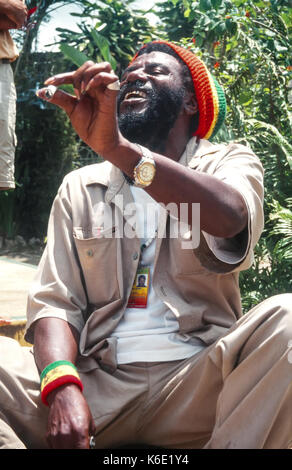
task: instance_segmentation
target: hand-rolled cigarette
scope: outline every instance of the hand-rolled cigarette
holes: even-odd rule
[[[108,89],[118,91],[116,90],[120,90],[120,82],[121,81],[117,80],[116,81],[108,85],[107,86]]]
[[[52,99],[56,91],[57,91],[57,87],[53,85],[48,85],[50,86],[47,86],[44,92],[45,97],[49,100]]]

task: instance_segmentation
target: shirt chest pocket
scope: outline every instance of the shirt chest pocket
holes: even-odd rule
[[[119,240],[115,235],[115,226],[105,230],[94,229],[89,233],[78,227],[74,229],[73,234],[77,251],[81,266],[84,281],[89,303],[97,308],[99,308],[115,300],[120,298],[120,292],[117,269],[118,249]]]
[[[170,259],[172,266],[172,270],[177,274],[175,275],[201,274],[205,273],[205,269],[201,264],[192,247],[192,241],[188,240],[178,237],[170,240]]]

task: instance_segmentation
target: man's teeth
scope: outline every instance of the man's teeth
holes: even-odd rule
[[[146,98],[146,93],[142,91],[131,91],[126,94],[124,99],[127,100],[125,99],[138,98]]]

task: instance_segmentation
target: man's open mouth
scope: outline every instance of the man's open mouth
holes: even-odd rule
[[[138,101],[143,100],[147,98],[147,94],[143,91],[139,90],[133,90],[126,93],[124,98],[123,101]]]

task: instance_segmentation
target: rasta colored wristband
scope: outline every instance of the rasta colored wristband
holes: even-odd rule
[[[48,406],[47,398],[48,394],[57,388],[67,383],[74,383],[78,385],[81,391],[83,391],[83,385],[78,374],[76,367],[71,362],[62,360],[63,361],[56,361],[52,363],[45,367],[40,376],[41,380],[41,398],[43,403]]]

